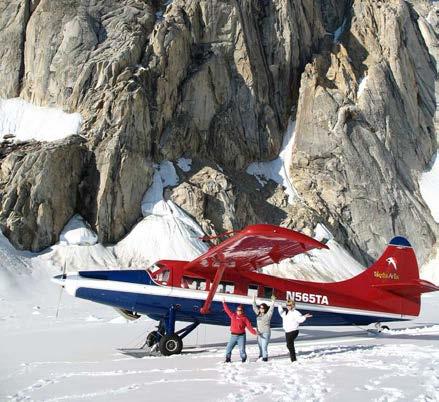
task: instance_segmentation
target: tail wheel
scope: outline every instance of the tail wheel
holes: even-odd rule
[[[166,335],[161,338],[159,344],[159,349],[162,355],[167,356],[169,356],[175,354],[180,354],[182,350],[183,344],[182,340],[179,335],[173,334],[171,335]]]
[[[149,347],[151,347],[157,343],[158,343],[159,337],[158,331],[151,331],[147,336],[146,341],[146,345]]]

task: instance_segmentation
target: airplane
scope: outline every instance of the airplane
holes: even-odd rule
[[[86,271],[67,273],[55,276],[52,280],[63,287],[70,294],[79,298],[114,307],[127,318],[136,319],[143,314],[159,322],[158,329],[148,334],[146,344],[151,347],[155,347],[165,356],[182,353],[183,339],[200,324],[230,325],[229,319],[224,312],[222,303],[223,297],[232,309],[242,304],[247,315],[255,326],[255,316],[252,310],[253,296],[258,297],[258,302],[269,303],[273,293],[279,302],[289,299],[295,300],[298,311],[313,314],[306,322],[307,326],[358,325],[415,319],[420,314],[421,294],[439,290],[434,284],[420,279],[417,261],[413,248],[405,237],[396,237],[391,240],[381,257],[371,266],[355,277],[339,282],[323,283],[281,278],[258,272],[263,267],[314,249],[329,249],[325,244],[303,234],[286,228],[265,224],[250,225],[240,231],[233,232],[231,236],[192,261],[161,260],[146,269]],[[271,323],[273,328],[282,327],[281,315],[274,313]],[[184,328],[176,331],[175,324],[177,320],[191,323]]]

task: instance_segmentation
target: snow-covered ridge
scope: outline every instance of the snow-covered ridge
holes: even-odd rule
[[[82,116],[78,113],[69,114],[57,108],[43,107],[36,106],[19,98],[4,100],[0,99],[0,141],[6,135],[14,135],[16,141],[25,141],[33,139],[39,141],[52,141],[61,139],[71,135],[78,134],[82,121]]]
[[[207,250],[207,245],[199,239],[205,235],[198,224],[176,205],[172,201],[163,199],[164,187],[177,185],[179,180],[172,162],[163,161],[160,165],[156,166],[152,184],[145,194],[142,201],[142,212],[144,219],[135,226],[131,232],[114,247],[114,252],[119,261],[125,266],[143,266],[151,264],[160,259],[192,260]],[[182,165],[185,169],[188,164],[186,160]]]
[[[326,243],[330,250],[313,250],[307,253],[298,255],[294,258],[288,259],[264,268],[264,272],[280,277],[287,278],[292,278],[300,280],[310,280],[320,282],[329,282],[346,280],[360,274],[365,268],[360,264],[341,246],[335,241],[330,231],[323,224],[318,224],[315,229],[315,239]]]

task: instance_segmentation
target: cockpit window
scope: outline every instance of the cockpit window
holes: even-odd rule
[[[158,283],[163,285],[167,285],[170,279],[170,270],[166,268],[162,268],[158,270],[155,270],[155,272],[152,272],[152,276],[154,280]]]
[[[158,270],[162,268],[163,267],[161,267],[156,264],[153,264],[146,269],[153,274],[158,271]]]

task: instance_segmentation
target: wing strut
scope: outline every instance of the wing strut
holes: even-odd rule
[[[210,287],[207,297],[203,306],[200,310],[201,314],[207,314],[209,311],[211,304],[213,298],[215,294],[220,281],[223,275],[226,265],[225,263],[221,263],[220,267],[217,270],[215,274],[214,280]]]

